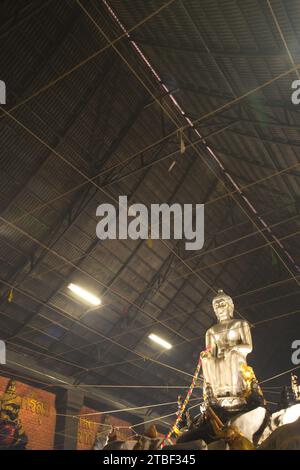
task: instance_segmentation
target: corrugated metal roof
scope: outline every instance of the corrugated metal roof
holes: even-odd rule
[[[166,114],[170,112],[180,128],[186,123],[125,37],[116,42],[116,47],[147,86],[147,90],[75,2],[60,2],[53,0],[42,8],[35,2],[28,6],[24,18],[13,26],[14,5],[6,4],[7,16],[0,31],[1,43],[0,57],[8,92],[8,109],[18,106],[12,113],[18,122],[4,115],[0,119],[1,158],[0,197],[2,217],[18,227],[2,222],[0,228],[1,246],[0,255],[3,298],[0,302],[0,330],[5,337],[14,337],[13,347],[27,354],[34,354],[49,367],[72,376],[85,368],[95,369],[81,379],[87,382],[182,383],[184,376],[155,364],[132,361],[146,355],[156,357],[158,352],[145,337],[154,329],[179,346],[161,356],[162,361],[192,374],[195,363],[194,353],[203,347],[205,331],[214,320],[210,302],[215,288],[222,287],[235,298],[238,310],[253,322],[292,310],[297,303],[296,285],[285,267],[274,265],[270,247],[234,199],[226,195],[230,185],[222,182],[223,174],[198,143],[201,158],[190,145],[182,157],[171,155],[180,148],[175,126]],[[175,2],[135,29],[131,35],[191,120],[199,120],[197,126],[232,177],[242,186],[250,186],[244,192],[260,214],[298,262],[297,233],[299,226],[299,109],[291,103],[291,81],[297,76],[292,73],[226,108],[218,108],[289,69],[291,65],[271,15],[261,1],[242,1],[191,0]],[[128,240],[98,242],[95,234],[97,205],[117,198],[126,193],[131,201],[149,204],[157,202],[207,203],[205,209],[205,245],[200,253],[185,252],[178,243],[154,241],[152,249],[144,242]],[[297,3],[275,1],[271,4],[297,64],[299,53],[299,7]],[[127,29],[131,28],[163,5],[163,1],[115,0],[109,3]],[[83,283],[103,298],[103,307],[97,312],[88,312],[68,292],[66,285],[71,281]],[[110,40],[119,37],[123,32],[102,4],[87,3],[86,8]],[[268,340],[265,371],[260,368],[264,329],[261,334],[254,332],[256,348],[252,361],[260,373],[272,374],[272,339]],[[144,402],[145,392],[135,391],[131,399],[137,403]],[[5,301],[10,285],[15,287],[13,303]],[[289,347],[291,333],[287,327],[283,348]],[[271,325],[275,336],[283,326],[278,322]],[[85,180],[100,174],[94,181],[105,193]],[[170,246],[193,270],[194,274],[170,250]],[[264,288],[267,284],[284,281],[275,288]],[[198,137],[190,131],[187,135],[192,143]],[[157,396],[162,402],[167,396],[161,391]],[[281,296],[286,300],[275,303],[272,299]],[[169,168],[175,158],[176,164],[170,173]],[[185,341],[195,337],[200,336],[197,342]],[[72,73],[67,72],[82,62]]]

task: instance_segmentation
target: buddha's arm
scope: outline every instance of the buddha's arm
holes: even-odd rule
[[[209,349],[210,352],[212,356],[216,356],[217,354],[217,346],[215,341],[214,336],[210,330],[209,329],[206,333],[206,348]]]
[[[241,323],[241,342],[238,346],[238,350],[244,354],[249,354],[252,350],[252,339],[250,327],[248,323],[249,322],[243,321]]]

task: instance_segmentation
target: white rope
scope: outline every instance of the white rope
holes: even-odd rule
[[[287,370],[271,377],[260,382],[258,383],[261,384],[262,384],[270,381],[280,377],[300,368],[300,365],[293,368]]]

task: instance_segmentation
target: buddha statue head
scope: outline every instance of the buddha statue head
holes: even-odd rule
[[[219,289],[217,295],[213,298],[212,305],[219,322],[223,322],[229,320],[233,317],[234,307],[234,305],[231,297],[224,293],[223,289]]]

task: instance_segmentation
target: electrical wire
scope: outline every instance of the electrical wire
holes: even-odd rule
[[[100,412],[96,412],[86,413],[80,415],[81,417],[90,416],[103,415],[108,414],[112,414],[116,413],[133,411],[145,409],[152,408],[167,406],[177,404],[177,401],[173,401],[171,402],[167,402],[156,404],[146,405],[135,407],[131,407]],[[193,401],[195,400],[199,401],[199,397],[192,399],[189,401]],[[70,414],[66,416],[74,416]]]
[[[148,420],[140,422],[130,426],[129,429],[132,429],[139,426],[147,424],[154,422],[161,421],[165,419],[166,418],[176,415],[176,412],[172,413],[169,414],[165,415],[164,415],[158,418],[152,418]],[[166,423],[166,424],[171,426],[171,424],[170,423]]]
[[[293,280],[293,277],[289,277],[282,280],[277,281],[268,284],[242,293],[235,296],[235,299],[250,295],[264,290],[268,288],[271,288],[276,287],[292,280]],[[298,275],[297,278],[300,278],[300,275]]]
[[[134,411],[145,409],[161,407],[177,404],[177,400],[172,402],[166,402],[140,406],[136,407],[127,407],[120,409],[115,409],[108,411],[97,412],[87,413],[81,413],[80,415],[76,415],[68,413],[56,413],[56,416],[75,418],[79,419],[88,416],[109,415],[118,413]],[[16,365],[26,370],[36,373],[45,377],[47,377],[51,380],[55,379],[55,378],[30,367],[18,363],[14,361],[9,360],[10,364]],[[59,382],[61,386],[70,385],[72,386],[74,384],[69,384],[67,381],[61,380]],[[87,392],[79,386],[77,386],[78,389]],[[199,398],[194,398],[189,401],[199,400]]]
[[[259,384],[262,384],[273,380],[287,374],[299,369],[300,369],[300,365],[299,365],[292,368],[275,375],[267,379],[261,381]]]
[[[82,384],[79,386],[86,388],[107,388],[112,389],[116,388],[125,389],[164,389],[168,390],[177,389],[187,389],[190,387],[186,385],[134,385],[130,385],[100,384],[102,385],[94,384]],[[202,387],[197,386],[194,388],[201,388],[202,390]]]

